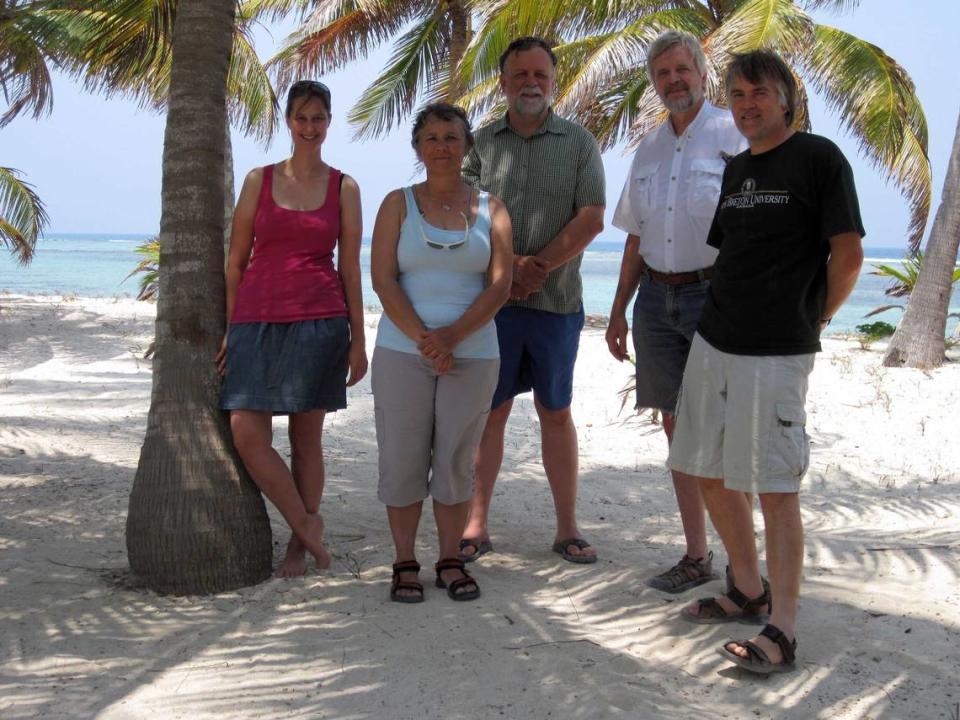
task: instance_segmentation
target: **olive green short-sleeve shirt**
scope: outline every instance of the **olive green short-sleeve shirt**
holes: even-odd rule
[[[600,153],[595,139],[584,127],[560,117],[551,111],[541,128],[529,138],[524,138],[512,130],[505,117],[475,131],[475,145],[464,160],[463,175],[466,182],[499,197],[507,207],[513,226],[513,249],[517,255],[535,255],[552,241],[583,206],[605,206],[605,178]],[[541,290],[525,300],[509,302],[514,305],[563,314],[578,312],[582,306],[581,254],[550,273]]]

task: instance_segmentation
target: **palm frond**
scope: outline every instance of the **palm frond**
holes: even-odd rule
[[[244,21],[257,20],[267,22],[273,22],[292,15],[304,19],[307,15],[311,6],[315,4],[312,0],[241,0],[238,7],[237,16],[239,20]]]
[[[73,42],[61,53],[61,60],[70,74],[83,79],[86,90],[110,96],[123,96],[134,100],[142,106],[160,108],[165,102],[169,83],[171,38],[176,11],[176,0],[52,0],[46,12],[48,20],[68,29]]]
[[[503,98],[499,91],[499,76],[495,75],[475,84],[460,95],[456,102],[464,108],[474,121],[483,124],[505,114],[506,106]]]
[[[32,258],[36,242],[43,232],[48,223],[48,217],[41,201],[31,185],[23,180],[20,172],[12,168],[0,167],[0,245],[7,247],[16,257],[20,264],[28,264]]]
[[[54,59],[51,48],[56,46],[55,42],[46,43],[46,38],[38,32],[38,8],[32,4],[23,6],[0,4],[0,95],[8,107],[0,117],[0,127],[5,126],[20,114],[26,112],[36,119],[50,112],[53,104],[51,79],[47,62]]]
[[[840,13],[848,12],[856,9],[860,4],[861,0],[802,0],[801,5],[805,11],[830,10]]]
[[[267,143],[274,134],[280,113],[279,103],[265,68],[260,61],[245,28],[239,26],[234,34],[232,54],[227,81],[227,94],[230,99],[230,116],[232,121],[249,135],[253,135]]]
[[[888,305],[880,306],[863,315],[864,318],[868,318],[887,311],[894,309],[904,310],[904,306],[897,304],[892,304]]]
[[[555,44],[555,51],[566,42],[592,36],[614,33],[639,21],[661,12],[690,4],[681,0],[542,0],[535,2],[517,2],[513,0],[496,0],[477,3],[479,15],[478,27],[461,67],[461,79],[469,88],[499,73],[499,58],[513,39],[519,36],[532,35],[542,37]]]
[[[419,92],[430,93],[435,85],[444,82],[438,71],[442,68],[446,51],[446,25],[443,12],[440,8],[436,13],[415,25],[397,41],[394,52],[386,69],[363,93],[348,115],[348,121],[357,127],[355,138],[360,139],[375,137],[389,131],[394,123],[398,123],[413,109]]]
[[[141,275],[139,282],[139,288],[137,300],[145,301],[156,300],[159,292],[160,237],[153,237],[135,249],[143,258],[131,272],[125,277],[124,281],[136,275]]]
[[[813,20],[791,0],[749,0],[741,3],[704,42],[704,50],[714,67],[723,68],[728,64],[730,55],[765,48],[773,49],[788,59],[807,48],[813,41]]]
[[[394,36],[410,21],[421,16],[423,3],[416,0],[324,0],[319,2],[304,24],[287,38],[283,47],[265,64],[281,86],[301,77],[320,76],[338,69],[356,60],[366,58],[371,51]]]
[[[806,56],[805,70],[810,82],[825,96],[829,108],[837,112],[846,128],[858,142],[860,152],[896,184],[911,205],[909,241],[912,248],[917,248],[922,239],[931,203],[931,177],[927,149],[927,127],[924,114],[913,84],[906,71],[878,47],[843,31],[819,24],[815,31],[815,42]]]
[[[646,74],[646,50],[652,41],[666,29],[684,30],[700,37],[708,30],[699,14],[688,10],[667,10],[652,13],[632,22],[619,30],[589,37],[560,46],[556,50],[558,58],[558,105],[589,112],[589,107],[606,88],[611,75],[618,78],[633,73]]]

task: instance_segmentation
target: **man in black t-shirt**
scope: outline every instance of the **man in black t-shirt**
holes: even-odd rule
[[[851,169],[838,148],[828,140],[792,129],[798,91],[791,71],[776,54],[764,50],[735,56],[726,74],[727,95],[736,125],[751,147],[731,160],[724,173],[719,204],[707,242],[719,249],[713,277],[684,374],[669,468],[698,477],[704,501],[729,557],[726,594],[704,599],[684,609],[684,618],[699,623],[770,620],[756,638],[726,643],[719,651],[723,656],[750,671],[763,674],[793,670],[796,644],[796,615],[803,556],[803,536],[798,491],[810,457],[804,406],[808,382],[821,331],[855,286],[863,258],[861,239],[864,234]],[[752,494],[758,494],[764,516],[769,586],[760,574],[752,520]]]

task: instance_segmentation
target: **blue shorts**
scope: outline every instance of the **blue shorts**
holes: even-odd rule
[[[500,353],[500,374],[491,407],[496,408],[517,395],[533,390],[535,399],[548,410],[561,410],[570,406],[572,399],[573,373],[579,345],[580,334],[584,324],[584,312],[561,314],[511,305],[500,310],[495,317]]]
[[[654,408],[671,414],[675,412],[684,369],[709,285],[709,281],[671,286],[658,282],[645,273],[640,281],[634,306],[632,331],[636,362],[636,409]]]

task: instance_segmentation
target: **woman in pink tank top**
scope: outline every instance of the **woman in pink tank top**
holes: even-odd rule
[[[293,156],[275,165],[252,170],[245,179],[235,211],[226,272],[226,305],[228,330],[217,358],[224,380],[220,406],[231,411],[231,427],[235,445],[252,479],[283,515],[293,531],[277,576],[292,577],[306,573],[306,551],[313,555],[319,568],[329,567],[330,557],[322,541],[324,523],[318,510],[325,480],[321,438],[325,413],[346,407],[346,387],[359,381],[367,371],[359,258],[362,228],[359,190],[354,180],[322,161],[321,150],[331,118],[330,90],[322,83],[300,80],[289,89],[285,115],[293,143]],[[272,415],[288,414],[292,471],[272,446]]]

